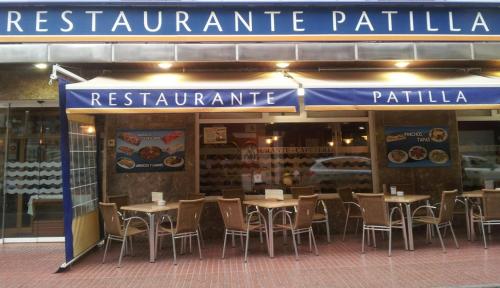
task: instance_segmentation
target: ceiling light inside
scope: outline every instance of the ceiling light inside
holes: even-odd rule
[[[399,61],[394,64],[397,68],[407,68],[409,66],[410,62],[406,61]]]
[[[38,69],[42,69],[40,70],[44,69],[47,69],[48,65],[45,63],[38,63],[33,65]]]
[[[170,69],[172,66],[172,64],[167,62],[161,62],[163,63],[159,63],[158,66],[159,68],[164,69]]]
[[[290,64],[291,63],[285,62],[278,62],[277,64],[276,62],[276,67],[283,69],[288,68]]]

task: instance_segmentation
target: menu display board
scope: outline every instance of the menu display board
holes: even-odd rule
[[[127,172],[158,172],[179,171],[184,170],[185,164],[185,134],[184,130],[118,130],[116,137],[116,171],[120,173]]]
[[[205,127],[204,130],[204,144],[226,144],[227,142],[227,128],[225,127]]]
[[[388,167],[438,167],[449,166],[451,163],[450,156],[448,127],[412,126],[407,127],[385,127],[385,139],[387,150]]]

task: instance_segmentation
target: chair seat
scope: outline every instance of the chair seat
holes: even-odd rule
[[[147,230],[146,229],[142,229],[135,227],[131,225],[129,225],[126,236],[131,236],[147,232]],[[126,231],[124,229],[122,233]]]
[[[315,213],[313,217],[313,221],[326,220],[327,220],[326,215],[322,213]]]
[[[414,223],[415,222],[417,222],[425,224],[430,224],[435,225],[439,224],[439,219],[431,216],[421,216],[413,218]]]

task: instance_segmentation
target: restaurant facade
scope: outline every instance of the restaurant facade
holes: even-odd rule
[[[167,1],[48,1],[34,5],[28,1],[12,1],[0,4],[0,91],[2,188],[1,199],[2,242],[37,241],[66,241],[66,266],[101,242],[98,201],[150,203],[152,192],[161,192],[167,201],[182,199],[189,193],[220,194],[223,188],[240,187],[248,194],[260,194],[269,187],[287,190],[291,186],[314,185],[325,194],[347,187],[356,192],[387,192],[392,185],[409,194],[429,194],[437,201],[442,190],[458,189],[462,192],[500,184],[500,40],[499,5],[493,2],[418,1],[412,3],[319,1]],[[344,218],[340,212],[332,211],[331,218]]]

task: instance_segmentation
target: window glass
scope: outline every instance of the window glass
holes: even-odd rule
[[[462,169],[462,183],[464,191],[474,190],[484,188],[489,185],[500,187],[500,122],[489,121],[487,122],[459,122],[459,139]]]
[[[276,186],[286,188],[295,185],[314,185],[320,188],[323,193],[334,192],[339,188],[347,186],[357,191],[372,191],[371,166],[368,146],[368,125],[364,123],[293,123],[253,124],[206,124],[200,126],[200,192],[210,195],[220,194],[222,189],[229,187],[241,187],[248,193],[263,193],[263,189]]]

